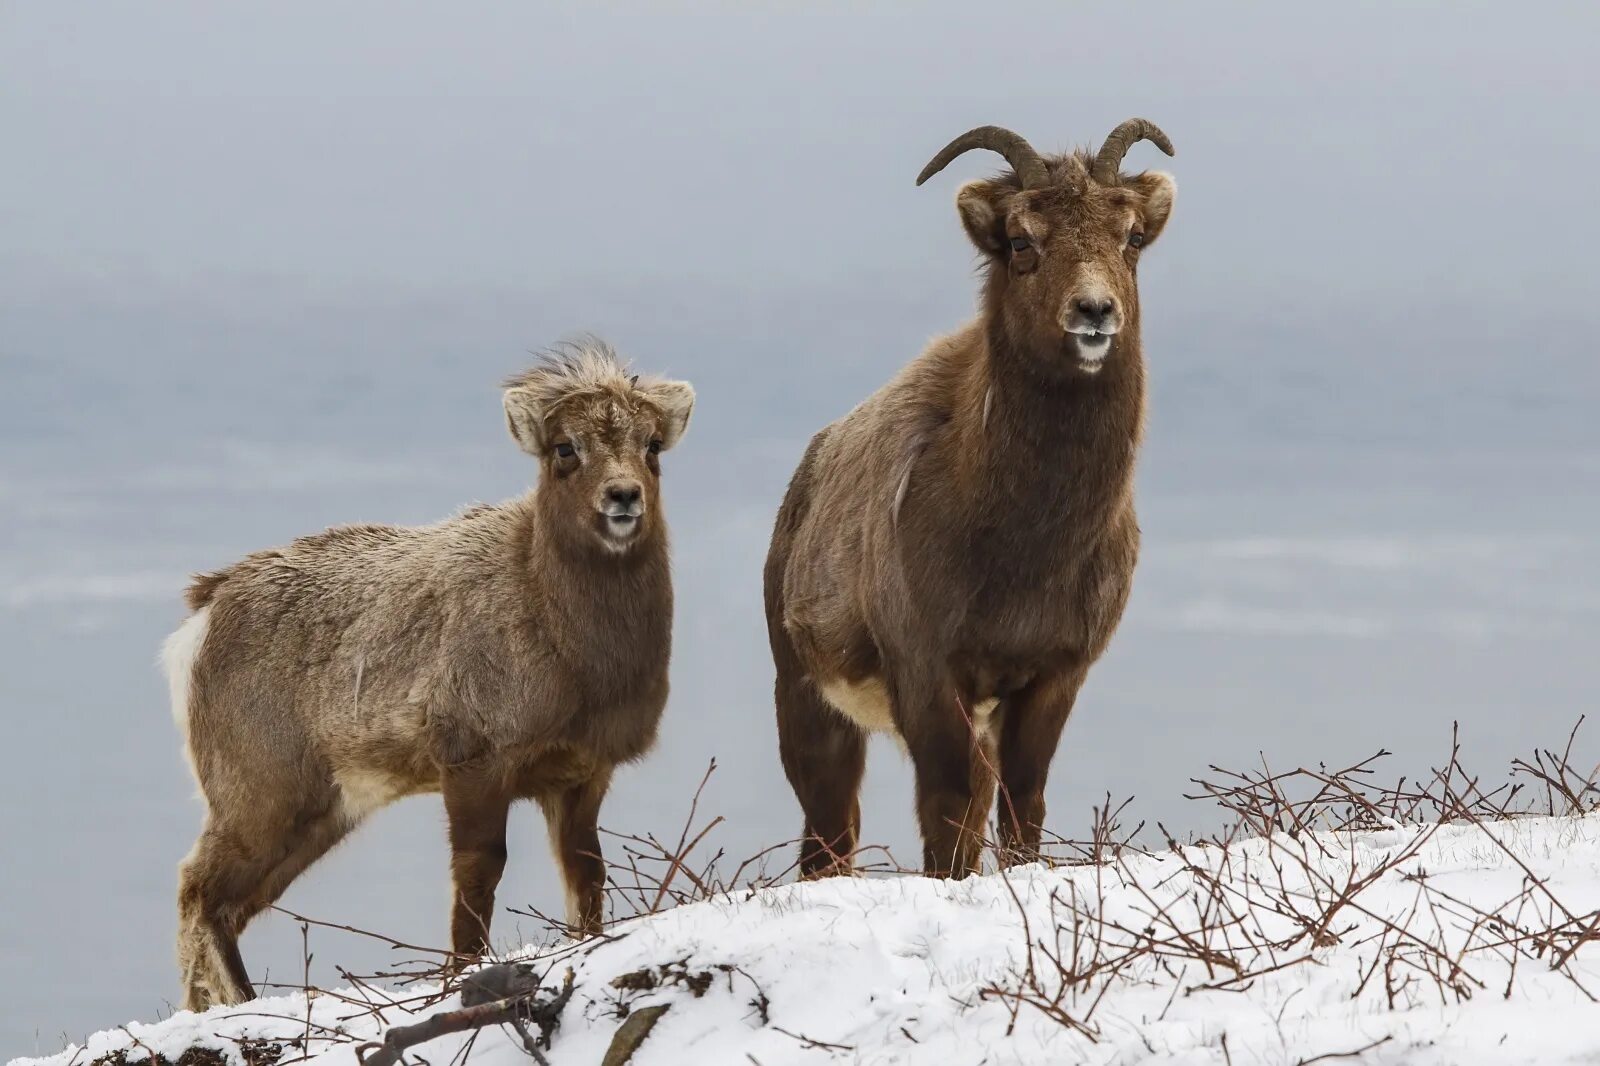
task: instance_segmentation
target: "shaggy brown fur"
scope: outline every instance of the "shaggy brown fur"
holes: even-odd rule
[[[997,773],[1006,797],[998,829],[1009,859],[1037,852],[1049,764],[1085,674],[1111,640],[1129,593],[1140,538],[1133,505],[1133,473],[1144,413],[1145,378],[1136,277],[1137,257],[1161,234],[1175,186],[1163,172],[1094,181],[1090,157],[1080,154],[1042,160],[1047,181],[1025,189],[1015,174],[966,184],[956,198],[963,225],[988,264],[979,318],[931,346],[863,404],[816,435],[798,467],[776,521],[764,577],[768,627],[777,670],[776,701],[783,764],[806,816],[800,864],[808,877],[849,869],[859,833],[858,793],[868,731],[883,730],[901,738],[914,764],[925,871],[959,877],[975,869]]]
[[[179,953],[187,1007],[238,1002],[254,994],[236,944],[239,932],[304,870],[372,811],[406,794],[442,791],[449,822],[454,887],[452,946],[461,957],[483,950],[505,857],[507,809],[516,798],[535,798],[543,808],[567,888],[567,922],[578,933],[600,928],[604,872],[595,825],[613,768],[651,748],[667,695],[672,603],[666,528],[660,509],[658,452],[674,445],[687,426],[694,395],[687,383],[631,378],[605,346],[592,342],[564,350],[506,385],[504,403],[510,431],[542,466],[538,489],[499,506],[477,506],[432,527],[336,527],[197,578],[187,594],[196,613],[169,641],[165,652],[175,708],[208,810],[203,832],[179,873]]]

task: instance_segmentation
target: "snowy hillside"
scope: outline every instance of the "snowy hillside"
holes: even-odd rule
[[[603,943],[552,948],[533,962],[546,987],[533,1002],[548,1002],[569,966],[575,979],[544,1058],[557,1065],[624,1061],[621,1047],[606,1057],[625,1015],[649,1018],[643,1007],[667,1007],[629,1060],[636,1064],[881,1062],[945,1064],[1012,1063],[1556,1063],[1600,1060],[1600,813],[1310,833],[1296,830],[1053,868],[1036,865],[954,883],[909,876],[867,877],[737,892],[618,925]],[[138,1062],[153,1053],[175,1062],[191,1047],[220,1049],[230,1061],[301,1062],[309,1033],[309,1057],[329,1066],[356,1062],[358,1045],[461,1004],[426,987],[393,991],[394,1007],[366,985],[306,996],[297,994],[107,1031],[40,1063]],[[441,1036],[407,1051],[408,1060],[447,1064],[468,1048],[477,1063],[519,1064],[533,1061],[514,1029],[505,1025]]]

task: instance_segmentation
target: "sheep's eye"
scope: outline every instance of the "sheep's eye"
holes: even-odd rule
[[[555,449],[557,456],[563,459],[570,459],[576,455],[576,448],[569,442],[562,442],[557,444]]]
[[[657,455],[661,452],[662,444],[661,440],[657,439],[652,439],[649,443],[647,447],[648,452],[653,455]]]
[[[1030,241],[1024,237],[1013,237],[1010,241],[1010,247],[1015,252],[1022,252],[1028,250],[1031,246]]]
[[[1127,241],[1129,246],[1135,248],[1141,248],[1144,242],[1144,236],[1142,232],[1134,231],[1129,234]]]

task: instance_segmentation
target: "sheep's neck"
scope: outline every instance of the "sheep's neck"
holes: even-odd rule
[[[607,551],[589,531],[576,528],[569,517],[536,505],[533,526],[529,531],[528,573],[571,626],[591,624],[610,633],[646,623],[660,612],[663,602],[670,613],[671,590],[666,529],[658,521],[644,541],[619,554]]]
[[[1037,370],[1062,354],[1019,351],[1001,338],[989,338],[973,364],[968,393],[980,406],[978,417],[963,420],[969,439],[962,442],[962,451],[970,458],[975,501],[995,520],[1046,527],[1061,525],[1091,531],[1129,501],[1133,468],[1142,428],[1145,374],[1135,329],[1118,342],[1125,345],[1094,374],[1045,374]]]

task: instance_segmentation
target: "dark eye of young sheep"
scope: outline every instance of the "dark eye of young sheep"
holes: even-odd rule
[[[1128,235],[1127,242],[1130,247],[1136,248],[1140,248],[1144,242],[1144,236],[1142,232],[1134,231]]]
[[[1014,252],[1020,252],[1025,251],[1031,246],[1029,240],[1023,237],[1013,237],[1010,241],[1010,246]]]
[[[556,452],[557,456],[563,459],[570,459],[576,455],[576,449],[570,442],[563,442],[556,445]]]
[[[653,439],[649,442],[647,450],[651,455],[657,455],[661,452],[662,443],[660,439]]]

